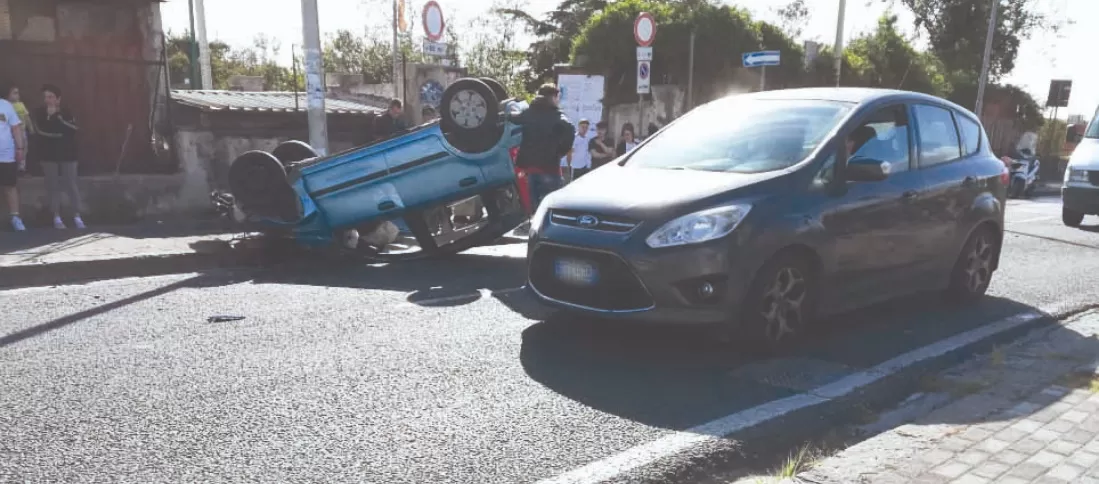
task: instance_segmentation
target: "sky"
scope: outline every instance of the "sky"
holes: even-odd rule
[[[1031,93],[1042,105],[1051,79],[1070,79],[1074,82],[1069,108],[1059,110],[1059,117],[1064,118],[1071,114],[1082,114],[1089,119],[1099,105],[1099,65],[1092,50],[1099,45],[1099,0],[1031,0],[1038,9],[1066,19],[1090,19],[1067,26],[1058,35],[1044,34],[1023,41],[1015,71],[1002,81],[1019,85]],[[291,45],[301,45],[300,0],[206,0],[207,31],[209,40],[221,40],[233,45],[250,45],[255,35],[262,34],[278,40],[282,46],[281,56],[288,64]],[[376,31],[390,21],[392,5],[386,0],[318,0],[322,36],[342,29],[364,34],[370,28]],[[802,37],[830,44],[834,43],[839,0],[807,0],[811,18]],[[889,0],[848,0],[844,31],[847,39],[873,29],[879,16],[890,9]],[[448,30],[453,28],[460,40],[467,33],[471,22],[491,9],[495,0],[438,0],[445,12]],[[161,7],[164,26],[168,31],[181,32],[189,28],[188,0],[169,0]],[[735,4],[750,11],[754,17],[764,20],[776,20],[775,10],[790,0],[724,0],[725,4]],[[525,0],[520,2],[528,12],[541,15],[556,5],[560,0]],[[911,27],[911,17],[898,2],[894,0],[897,4],[892,7],[911,37],[920,44]],[[406,0],[417,17],[425,0]]]

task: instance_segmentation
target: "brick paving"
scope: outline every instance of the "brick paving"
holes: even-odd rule
[[[814,468],[791,481],[807,483],[832,484],[878,483],[891,484],[995,483],[1000,484],[1099,483],[1099,337],[1099,314],[1087,313],[1056,327],[1038,330],[1009,347],[999,348],[936,377],[940,392],[954,392],[950,402],[906,424],[885,431],[818,463]]]

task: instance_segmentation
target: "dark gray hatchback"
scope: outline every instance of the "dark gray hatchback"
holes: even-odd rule
[[[528,251],[528,286],[537,298],[551,306],[594,315],[676,323],[726,323],[742,337],[774,344],[791,340],[815,316],[848,310],[923,290],[945,290],[955,299],[972,300],[984,295],[999,261],[1006,192],[1007,167],[992,154],[978,119],[970,111],[938,98],[910,92],[843,88],[784,90],[728,97],[699,107],[652,136],[632,152],[548,196],[533,216]]]

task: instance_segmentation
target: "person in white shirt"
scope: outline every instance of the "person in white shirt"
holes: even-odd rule
[[[17,188],[17,183],[20,172],[25,171],[25,156],[26,150],[25,139],[22,122],[13,105],[8,100],[0,99],[0,189],[3,193],[9,210],[11,227],[17,231],[24,231],[25,227],[19,215],[19,198]],[[0,86],[1,92],[10,92],[10,88],[6,86]]]
[[[570,169],[565,172],[570,174],[570,179],[576,179],[591,170],[591,156],[589,150],[589,145],[591,137],[591,133],[589,133],[590,123],[587,119],[581,119],[577,125],[577,131],[573,142],[572,149],[562,162],[562,166]]]

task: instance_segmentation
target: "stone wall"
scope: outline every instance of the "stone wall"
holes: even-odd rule
[[[641,103],[623,104],[610,107],[606,109],[606,119],[609,125],[609,132],[617,141],[623,126],[627,123],[634,125],[636,135],[644,136],[649,134],[647,127],[650,123],[655,123],[659,128],[683,114],[685,103],[685,90],[678,86],[652,86],[652,100],[647,99]]]

